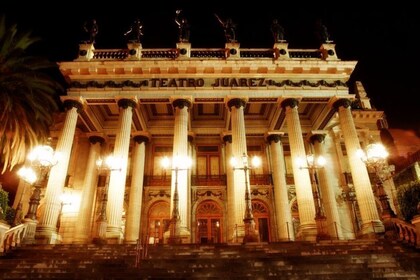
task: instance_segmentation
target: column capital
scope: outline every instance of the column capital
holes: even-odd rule
[[[282,108],[284,108],[288,107],[293,108],[298,106],[299,102],[297,99],[293,98],[288,98],[284,100],[281,103]]]
[[[224,143],[225,142],[232,143],[232,135],[228,134],[229,135],[224,135],[222,138]]]
[[[145,135],[135,135],[133,138],[134,141],[139,144],[144,143],[142,142],[147,143],[149,141],[149,137]]]
[[[244,107],[246,106],[246,101],[244,99],[238,98],[232,98],[234,99],[230,99],[227,103],[227,105],[229,109],[230,111],[232,106],[233,108],[233,106],[237,108]]]
[[[183,109],[184,107],[191,108],[192,104],[190,100],[186,99],[175,99],[172,103],[173,107],[175,108],[179,107],[177,108]]]
[[[101,146],[105,141],[106,140],[102,137],[97,135],[92,135],[94,136],[90,136],[89,139],[90,143],[94,145],[94,144],[99,143],[100,143]]]
[[[316,144],[314,143],[317,142],[322,143],[325,139],[325,134],[317,133],[319,134],[313,134],[309,139],[312,144]]]
[[[266,138],[268,142],[273,142],[277,143],[280,142],[281,144],[281,136],[283,135],[277,134],[271,134],[266,137]]]
[[[333,103],[333,107],[338,110],[340,108],[338,107],[342,107],[346,108],[350,107],[352,102],[349,99],[343,98],[341,99],[340,99]]]
[[[137,104],[134,100],[130,99],[124,99],[126,98],[118,100],[118,106],[124,109],[128,109],[126,108],[131,107],[134,109],[136,108]]]
[[[188,131],[188,142],[193,142],[194,139],[196,135],[195,134],[195,133],[190,131],[189,133]]]
[[[65,109],[68,110],[73,109],[71,108],[75,108],[77,109],[77,113],[79,113],[83,110],[83,106],[81,102],[74,100],[73,100],[67,99],[69,100],[65,100],[63,104]]]

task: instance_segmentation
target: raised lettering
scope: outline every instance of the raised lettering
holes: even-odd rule
[[[242,87],[247,87],[248,86],[247,83],[247,79],[245,78],[240,78],[239,81],[239,85]]]
[[[168,87],[177,87],[177,84],[175,79],[170,79],[168,83]]]

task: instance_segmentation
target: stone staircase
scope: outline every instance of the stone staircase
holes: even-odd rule
[[[96,279],[227,279],[338,279],[342,280],[351,279],[363,280],[368,279],[420,279],[420,251],[406,247],[400,243],[383,240],[354,240],[352,241],[323,241],[315,243],[309,242],[260,243],[241,245],[226,244],[204,245],[189,244],[148,246],[139,252],[134,245],[69,245],[29,245],[18,248],[0,258],[0,279]],[[137,251],[145,256],[139,261]]]

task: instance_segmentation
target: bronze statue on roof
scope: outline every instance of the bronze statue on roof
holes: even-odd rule
[[[129,30],[123,34],[125,35],[123,36],[127,36],[129,42],[136,43],[140,43],[141,41],[140,39],[143,34],[142,29],[143,29],[143,25],[139,19],[137,18],[132,24]]]
[[[177,9],[179,10],[176,10],[175,22],[178,26],[179,30],[179,42],[189,42],[190,34],[190,26],[185,16],[181,15],[182,11],[183,10]]]
[[[88,39],[84,41],[87,43],[95,44],[95,39],[98,33],[99,29],[98,30],[98,25],[96,21],[96,19],[93,19],[89,21],[85,21],[84,26],[83,24],[83,29],[87,34]]]
[[[216,18],[221,25],[223,27],[226,40],[227,43],[232,43],[237,42],[236,35],[236,29],[237,25],[235,24],[231,18],[227,18],[224,22],[217,14],[214,14]]]

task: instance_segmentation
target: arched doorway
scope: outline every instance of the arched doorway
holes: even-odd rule
[[[261,242],[269,242],[270,240],[270,233],[269,228],[270,230],[269,215],[268,209],[266,206],[262,201],[255,200],[253,201],[252,202],[252,210],[256,226],[258,230]]]
[[[197,233],[197,242],[202,244],[211,243],[222,243],[222,216],[223,218],[222,210],[216,202],[210,200],[206,200],[201,203],[197,208],[196,214],[197,228],[196,235]]]
[[[150,207],[149,211],[148,220],[148,244],[154,244],[163,243],[163,233],[169,229],[170,221],[170,207],[169,203],[162,201],[156,203]]]

